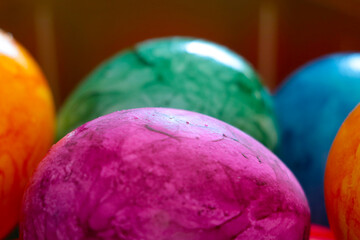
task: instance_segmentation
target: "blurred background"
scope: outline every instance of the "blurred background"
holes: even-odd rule
[[[115,53],[140,41],[150,38],[175,35],[199,37],[220,43],[232,49],[247,59],[258,71],[269,88],[273,90],[287,75],[305,62],[325,54],[341,51],[360,51],[360,0],[293,0],[289,1],[273,0],[239,0],[235,1],[213,0],[105,0],[101,1],[89,0],[40,0],[36,1],[22,0],[0,0],[0,28],[10,33],[29,50],[39,63],[48,79],[58,108],[74,88],[98,64]]]

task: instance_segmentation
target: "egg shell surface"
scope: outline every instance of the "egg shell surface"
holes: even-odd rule
[[[304,189],[310,205],[312,222],[323,225],[328,226],[324,196],[324,178],[326,162],[332,141],[345,118],[360,101],[360,53],[340,53],[326,56],[315,60],[303,66],[290,76],[277,91],[274,97],[277,117],[279,121],[280,137],[278,156],[291,170],[295,175]]]
[[[25,186],[37,165],[44,156],[52,144],[54,136],[54,125],[55,121],[53,100],[51,92],[41,71],[35,62],[25,49],[14,40],[12,36],[0,30],[0,239],[4,238],[18,222],[22,198]]]
[[[22,235],[24,240],[37,239],[90,239],[163,240],[167,239],[180,240],[258,239],[277,240],[299,240],[308,239],[310,227],[310,213],[305,195],[295,177],[275,155],[261,144],[245,133],[223,122],[208,116],[189,111],[163,108],[141,108],[116,112],[96,119],[81,126],[67,135],[54,146],[39,166],[26,193],[23,204],[23,220],[21,226]]]
[[[359,104],[349,115],[342,125],[332,145],[327,162],[325,176],[325,193],[326,207],[331,228],[334,232],[337,239],[348,240],[355,240],[360,239],[360,191],[359,187],[360,177],[360,110]]]
[[[237,54],[218,44],[199,39],[179,37],[171,37],[167,38],[154,39],[140,43],[129,49],[121,52],[107,60],[93,71],[71,95],[65,103],[58,116],[57,137],[59,139],[78,126],[95,118],[119,110],[143,107],[163,107],[184,109],[201,113],[220,119],[244,131],[271,149],[275,148],[278,142],[278,133],[272,99],[266,88],[262,84],[259,77],[247,61]]]

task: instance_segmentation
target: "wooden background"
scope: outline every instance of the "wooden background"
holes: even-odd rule
[[[201,37],[225,45],[242,55],[258,70],[266,84],[273,89],[290,73],[305,62],[325,54],[341,51],[360,51],[360,0],[292,0],[288,1],[274,0],[170,0],[50,0],[46,1],[12,0],[0,0],[0,28],[9,32],[31,52],[43,69],[50,83],[58,107],[81,80],[98,64],[122,49],[149,38],[175,35]]]

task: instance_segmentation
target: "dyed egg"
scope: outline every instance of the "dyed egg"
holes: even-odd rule
[[[70,97],[65,104],[58,117],[57,137],[59,139],[69,132],[82,124],[95,118],[119,110],[143,107],[166,107],[190,110],[213,116],[245,131],[271,149],[276,146],[278,136],[274,116],[272,101],[267,91],[260,82],[258,76],[245,60],[233,52],[222,46],[202,40],[186,38],[164,38],[141,43],[130,49],[117,55],[104,63],[91,73]]]
[[[20,211],[21,201],[25,185],[38,163],[46,153],[52,143],[54,135],[54,110],[52,97],[48,86],[40,70],[34,61],[25,50],[8,35],[0,30],[0,240],[16,225]]]
[[[351,240],[360,239],[360,190],[359,186],[360,178],[360,160],[359,156],[360,134],[360,106],[357,106],[354,111],[350,113],[337,134],[330,151],[326,167],[325,178],[325,193],[326,207],[331,228],[334,232],[337,239],[346,240]]]
[[[332,142],[341,124],[349,113],[356,105],[360,100],[360,54],[333,54],[314,61],[301,68],[288,78],[275,94],[275,102],[281,137],[279,156],[293,172],[303,187],[309,201],[311,212],[312,222],[324,225],[328,224],[325,207],[323,187],[324,185],[324,175],[327,156]]]
[[[260,143],[241,131],[221,121],[198,113],[181,110],[161,108],[140,108],[117,112],[98,118],[83,125],[67,135],[54,146],[40,164],[24,196],[21,230],[24,240],[37,239],[69,239],[180,240],[240,240],[244,239],[301,240],[309,238],[310,212],[305,195],[295,177],[277,157]]]
[[[335,240],[334,234],[333,233],[329,228],[322,226],[314,224],[312,225],[311,226],[310,235],[310,239],[308,240]]]

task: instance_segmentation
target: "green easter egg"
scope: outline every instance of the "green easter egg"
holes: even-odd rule
[[[278,135],[271,96],[261,83],[257,74],[245,60],[235,53],[224,47],[214,43],[198,39],[175,37],[146,41],[116,55],[102,64],[92,72],[72,94],[65,103],[58,116],[57,139],[59,139],[69,132],[82,124],[95,118],[119,110],[144,107],[162,107],[183,109],[202,113],[222,120],[244,131],[258,140],[270,149],[274,149],[277,145]]]

